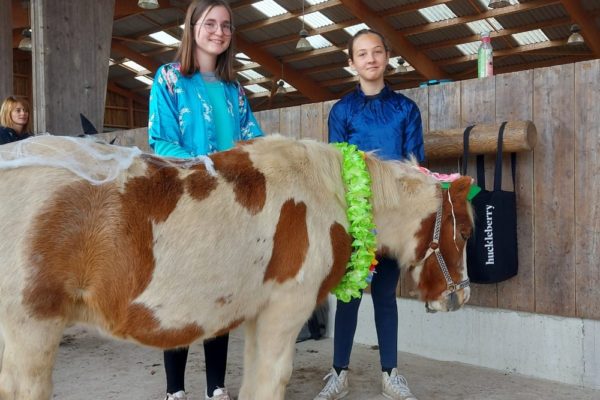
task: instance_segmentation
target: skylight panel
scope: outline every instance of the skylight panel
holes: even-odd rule
[[[367,25],[364,23],[359,23],[361,24],[354,25],[344,28],[345,31],[352,36],[353,36],[359,31],[365,29],[369,29],[368,25]]]
[[[147,85],[152,85],[153,81],[153,80],[148,77],[144,75],[139,75],[141,76],[136,76],[135,79]]]
[[[451,9],[444,4],[440,4],[442,5],[438,5],[417,10],[430,22],[436,22],[455,18],[458,16],[453,13]]]
[[[249,80],[254,80],[264,78],[264,76],[254,70],[250,69],[251,70],[240,71],[237,73]]]
[[[133,61],[127,59],[127,61],[123,62],[122,65],[138,74],[142,75],[150,72],[149,70],[137,63]]]
[[[480,4],[482,4],[486,9],[488,8],[489,0],[479,0]],[[519,4],[519,1],[517,0],[509,0],[510,4],[512,5]]]
[[[469,21],[466,25],[470,28],[472,32],[479,35],[483,32],[491,32],[502,29],[504,28],[500,27],[500,29],[495,29],[495,27],[490,24],[488,20],[484,19],[476,21],[470,22]]]
[[[319,49],[332,46],[332,43],[330,42],[321,35],[313,35],[306,38],[314,49]]]
[[[326,2],[327,1],[329,0],[306,0],[310,5],[314,5]]]
[[[245,88],[246,89],[252,93],[261,93],[268,92],[268,90],[264,87],[260,85],[256,84],[252,84],[250,85],[244,86]]]
[[[159,31],[151,34],[149,36],[154,39],[163,44],[168,45],[175,45],[180,43],[180,40],[169,34],[163,31]]]
[[[356,71],[350,67],[349,66],[345,66],[347,67],[344,67],[344,71],[345,70],[349,73],[354,76],[358,75]]]
[[[457,48],[465,55],[473,55],[477,53],[481,42],[477,41],[476,42],[464,43],[465,44],[456,45],[456,49]]]
[[[245,65],[248,64],[252,63],[251,59],[245,54],[240,52],[240,53],[235,54],[235,56],[236,60]]]
[[[116,64],[115,60],[111,58],[109,58],[109,67]]]
[[[549,38],[545,35],[541,29],[538,29],[514,34],[511,36],[521,45],[525,45],[543,42],[549,41]]]
[[[280,15],[286,14],[288,11],[279,5],[279,4],[272,0],[263,0],[252,4],[252,6],[269,18]]]
[[[334,22],[320,12],[313,12],[304,16],[304,22],[313,29],[320,28],[325,26],[334,24]],[[300,21],[303,18],[299,17]]]

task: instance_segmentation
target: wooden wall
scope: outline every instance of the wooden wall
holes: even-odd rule
[[[538,139],[534,151],[517,155],[518,234],[520,271],[517,276],[503,283],[490,285],[473,285],[471,304],[489,307],[600,320],[600,180],[600,59],[573,64],[569,64],[435,86],[407,90],[402,92],[418,104],[421,110],[425,132],[448,128],[465,127],[471,124],[509,120],[532,120],[537,127]],[[328,113],[334,101],[256,112],[257,119],[266,133],[276,132],[293,137],[309,137],[326,141]],[[458,171],[458,159],[429,161],[428,168],[442,172]],[[487,187],[491,186],[494,157],[486,157]],[[510,174],[503,173],[503,188],[512,189]],[[471,161],[469,169],[474,175],[474,167]],[[504,159],[505,172],[510,166]],[[405,296],[407,291],[400,288],[401,295]]]

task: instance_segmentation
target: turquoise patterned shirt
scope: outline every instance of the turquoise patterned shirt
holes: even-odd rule
[[[217,145],[217,130],[215,124],[214,113],[204,80],[199,71],[188,77],[181,75],[179,62],[162,65],[157,71],[150,94],[148,132],[150,145],[157,154],[170,157],[188,158],[210,154],[220,150]],[[223,84],[227,113],[233,121],[232,142],[250,139],[264,135],[250,109],[242,86],[236,82]]]

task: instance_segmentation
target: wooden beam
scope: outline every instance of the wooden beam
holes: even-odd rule
[[[332,94],[309,78],[290,67],[284,64],[269,54],[252,43],[248,42],[239,35],[236,36],[237,49],[247,55],[253,60],[259,64],[273,75],[273,79],[276,80],[280,78],[282,73],[282,64],[283,66],[283,79],[293,86],[312,101],[323,101],[333,98]]]
[[[508,56],[531,52],[542,49],[561,47],[566,45],[564,40],[553,40],[555,41],[550,41],[521,46],[517,48],[500,50],[494,51],[493,55],[495,58]],[[469,55],[445,59],[436,61],[437,64],[443,66],[463,63],[477,60],[477,53],[472,55]]]
[[[380,14],[383,16],[390,16],[413,12],[418,9],[447,3],[454,0],[428,0],[417,3],[414,3],[398,6],[385,10]],[[339,31],[347,27],[361,23],[363,21],[357,18],[354,18],[334,24],[315,29],[307,29],[309,36]],[[278,38],[274,38],[260,43],[259,46],[263,48],[274,46],[295,41],[299,38],[298,34],[293,34]]]
[[[560,2],[565,9],[579,26],[581,29],[581,33],[585,40],[585,44],[594,52],[597,57],[600,57],[600,32],[594,20],[590,15],[590,11],[583,8],[580,0],[561,0]]]
[[[161,64],[150,58],[144,56],[128,47],[120,41],[112,39],[112,49],[120,54],[125,57],[141,65],[150,71],[154,74],[161,65]]]
[[[107,90],[118,94],[126,98],[137,102],[143,105],[148,105],[148,98],[144,97],[132,92],[129,90],[121,86],[110,80],[108,80]]]
[[[11,0],[12,14],[12,29],[23,29],[30,26],[30,17],[29,12],[30,8],[20,0]]]
[[[291,11],[284,14],[249,23],[236,27],[236,32],[243,32],[251,30],[260,29],[281,22],[300,17],[302,16],[302,11],[300,8],[299,10]],[[331,8],[339,5],[343,2],[339,0],[328,0],[328,1],[307,7],[305,7],[304,12],[306,14]]]
[[[354,16],[362,18],[367,25],[378,28],[378,31],[384,35],[396,53],[402,56],[406,60],[420,73],[427,79],[440,79],[448,77],[447,73],[440,68],[425,55],[418,50],[405,36],[400,34],[386,21],[363,3],[363,0],[341,0],[344,5]]]
[[[560,18],[537,22],[508,29],[504,29],[490,33],[490,37],[493,39],[507,36],[522,32],[549,27],[563,25],[570,23],[571,19],[567,17]],[[480,41],[480,35],[476,34],[471,35],[455,39],[432,43],[419,46],[419,50],[423,51],[448,47],[467,43]]]
[[[332,46],[326,47],[319,49],[312,50],[294,53],[286,56],[282,56],[282,61],[286,63],[303,60],[314,57],[321,56],[338,52],[343,52],[345,48],[341,46],[336,46]]]
[[[546,7],[552,4],[558,3],[561,0],[533,0],[526,3],[520,3],[502,8],[495,9],[484,12],[483,13],[460,17],[442,21],[429,23],[399,30],[398,32],[404,36],[424,33],[465,24],[468,22],[478,21],[488,18],[495,18],[522,12],[539,8]]]

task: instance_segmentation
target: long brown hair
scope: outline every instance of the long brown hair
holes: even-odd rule
[[[183,75],[189,76],[198,70],[194,60],[194,53],[195,41],[193,32],[194,26],[205,12],[217,6],[223,6],[228,12],[230,17],[230,21],[233,27],[233,14],[231,8],[225,0],[194,0],[188,7],[185,18],[182,38],[181,43],[175,57],[175,61],[180,62],[181,66],[180,70]],[[226,51],[217,56],[216,69],[215,73],[218,78],[226,82],[231,82],[235,81],[235,75],[233,70],[234,48],[234,35],[232,31],[231,41]]]
[[[9,96],[3,102],[0,108],[0,125],[8,128],[15,129],[16,127],[11,117],[11,112],[16,108],[20,103],[23,107],[29,114],[28,120],[26,125],[23,129],[21,133],[31,133],[31,112],[29,103],[26,99]]]
[[[347,48],[348,52],[348,56],[350,60],[353,60],[353,46],[356,39],[360,36],[366,34],[374,34],[380,38],[386,52],[390,51],[386,40],[382,34],[374,30],[370,29],[361,29],[353,35],[353,36],[348,42]]]

